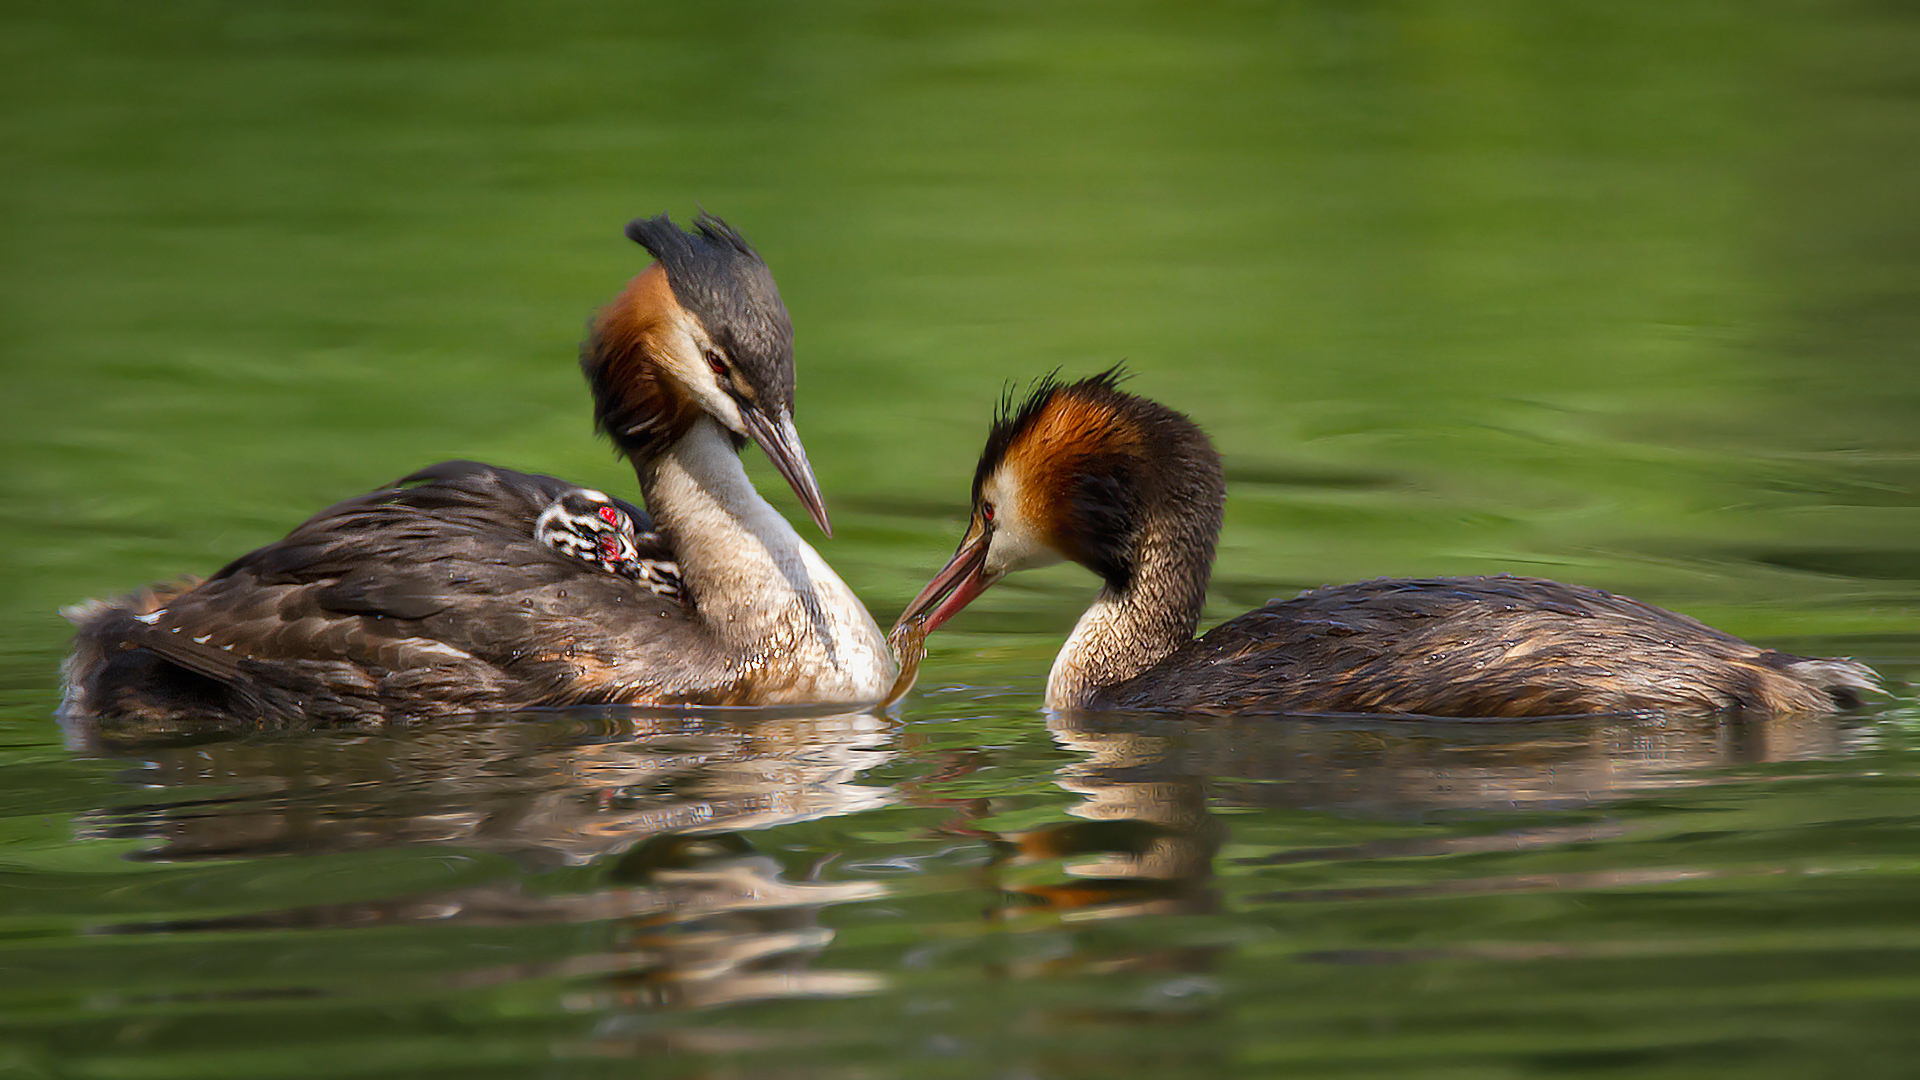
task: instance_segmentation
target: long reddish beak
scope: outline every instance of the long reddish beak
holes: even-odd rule
[[[926,619],[925,632],[929,633],[962,609],[985,590],[989,582],[985,579],[984,566],[990,542],[989,530],[977,527],[970,530],[953,557],[908,606],[896,625],[903,624],[924,615]]]

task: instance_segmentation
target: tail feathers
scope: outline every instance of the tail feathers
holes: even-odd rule
[[[77,627],[85,627],[117,606],[106,600],[94,598],[63,606],[58,609],[61,616]]]
[[[156,585],[115,600],[89,600],[63,608],[61,614],[77,625],[74,650],[63,666],[66,685],[61,713],[68,716],[188,714],[216,710],[236,712],[259,709],[260,702],[240,657],[224,649],[149,624],[148,619],[198,582],[183,581]]]
[[[1864,694],[1884,694],[1886,691],[1877,674],[1865,664],[1850,658],[1798,659],[1786,665],[1784,669],[1796,677],[1829,693],[1840,706],[1851,707],[1861,704]]]
[[[112,600],[93,598],[59,608],[59,615],[83,630],[111,613],[122,612],[133,615],[147,615],[165,607],[179,596],[197,587],[203,579],[192,577],[183,577],[173,581],[157,583],[138,590],[124,597]]]

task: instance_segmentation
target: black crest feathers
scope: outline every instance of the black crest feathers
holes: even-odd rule
[[[759,257],[743,235],[722,220],[703,211],[694,220],[695,233],[685,232],[675,225],[668,214],[633,219],[625,228],[625,235],[667,265],[670,276],[677,267],[684,270],[702,255],[701,248],[712,246],[723,247],[738,255],[759,261]]]
[[[1028,510],[1049,522],[1053,544],[1069,557],[1095,571],[1115,590],[1130,587],[1151,525],[1161,537],[1184,535],[1189,546],[1211,553],[1225,489],[1218,457],[1203,431],[1182,413],[1118,388],[1127,375],[1120,365],[1106,371],[1064,384],[1055,372],[1035,381],[1023,399],[1011,390],[1004,396],[975,474],[973,493],[977,504],[988,479],[1007,465],[1019,469],[1022,488],[1046,509]]]
[[[744,236],[721,219],[703,211],[694,219],[694,232],[683,231],[665,214],[631,221],[624,234],[652,254],[664,268],[675,299],[695,317],[745,378],[752,396],[768,411],[792,411],[794,386],[792,324],[770,270]]]
[[[976,469],[972,491],[976,500],[986,479],[1002,462],[1013,443],[1029,430],[1058,395],[1067,394],[1092,398],[1125,401],[1139,400],[1119,390],[1119,385],[1130,376],[1123,363],[1096,374],[1070,383],[1061,383],[1057,369],[1033,380],[1023,400],[1012,382],[1005,387],[991,428]]]

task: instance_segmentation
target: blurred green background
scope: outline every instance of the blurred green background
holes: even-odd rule
[[[1902,8],[1867,4],[1243,4],[679,4],[201,3],[12,5],[0,43],[9,165],[0,181],[0,363],[5,363],[4,596],[9,691],[39,701],[64,636],[56,605],[219,564],[333,501],[445,456],[475,457],[627,491],[632,482],[591,433],[573,354],[586,317],[643,263],[618,230],[630,216],[707,207],[747,231],[774,267],[797,323],[803,434],[842,527],[827,554],[884,619],[947,553],[990,407],[1006,381],[1129,363],[1137,389],[1188,410],[1217,436],[1235,479],[1217,601],[1222,614],[1294,586],[1385,574],[1524,569],[1635,591],[1761,636],[1911,634],[1919,573],[1920,227],[1911,199],[1920,160],[1920,29]],[[958,630],[1064,628],[1086,592],[1072,570],[990,595]]]
[[[671,1075],[849,1076],[1602,1075],[1902,1075],[1913,1058],[1916,725],[1906,685],[1920,647],[1920,10],[1867,0],[1117,2],[898,4],[15,0],[0,8],[0,807],[0,1076],[631,1075],[634,1056]],[[990,411],[1007,383],[1128,363],[1135,389],[1188,411],[1217,437],[1233,482],[1212,615],[1322,582],[1433,572],[1533,572],[1629,592],[1780,647],[1863,656],[1892,676],[1901,696],[1871,716],[1780,731],[1597,724],[1542,731],[1313,725],[1087,735],[1043,730],[1035,689],[1093,583],[1071,566],[1007,582],[944,631],[898,731],[710,735],[743,762],[620,726],[499,722],[169,749],[137,764],[70,754],[50,720],[67,633],[58,606],[221,565],[331,503],[444,457],[473,457],[629,493],[632,479],[592,432],[574,353],[588,315],[644,263],[619,230],[633,216],[708,208],[744,230],[772,265],[797,325],[801,431],[836,517],[824,554],[887,621],[950,552]],[[1042,857],[1000,876],[1020,837],[1106,812],[1191,857],[1152,880],[1186,899],[1121,909],[1078,895],[1086,874]],[[643,921],[631,806],[738,834],[687,861],[800,901],[767,910],[668,887]],[[768,1005],[707,1011],[659,972],[712,971],[712,942],[799,960],[722,987]],[[789,770],[828,794],[782,816],[738,777]],[[785,486],[752,454],[763,491],[792,513]]]

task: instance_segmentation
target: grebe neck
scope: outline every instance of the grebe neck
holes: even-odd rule
[[[758,686],[759,700],[776,703],[879,701],[885,695],[896,674],[891,654],[870,614],[841,579],[755,489],[725,428],[702,414],[683,436],[656,454],[633,460],[649,513],[672,544],[694,618],[710,632],[739,677]]]
[[[1045,701],[1049,709],[1089,708],[1104,692],[1148,670],[1192,639],[1204,604],[1220,522],[1220,500],[1216,496],[1211,507],[1190,505],[1186,516],[1165,508],[1149,515],[1136,532],[1129,561],[1131,572],[1124,581],[1108,583],[1077,623],[1050,671]]]

